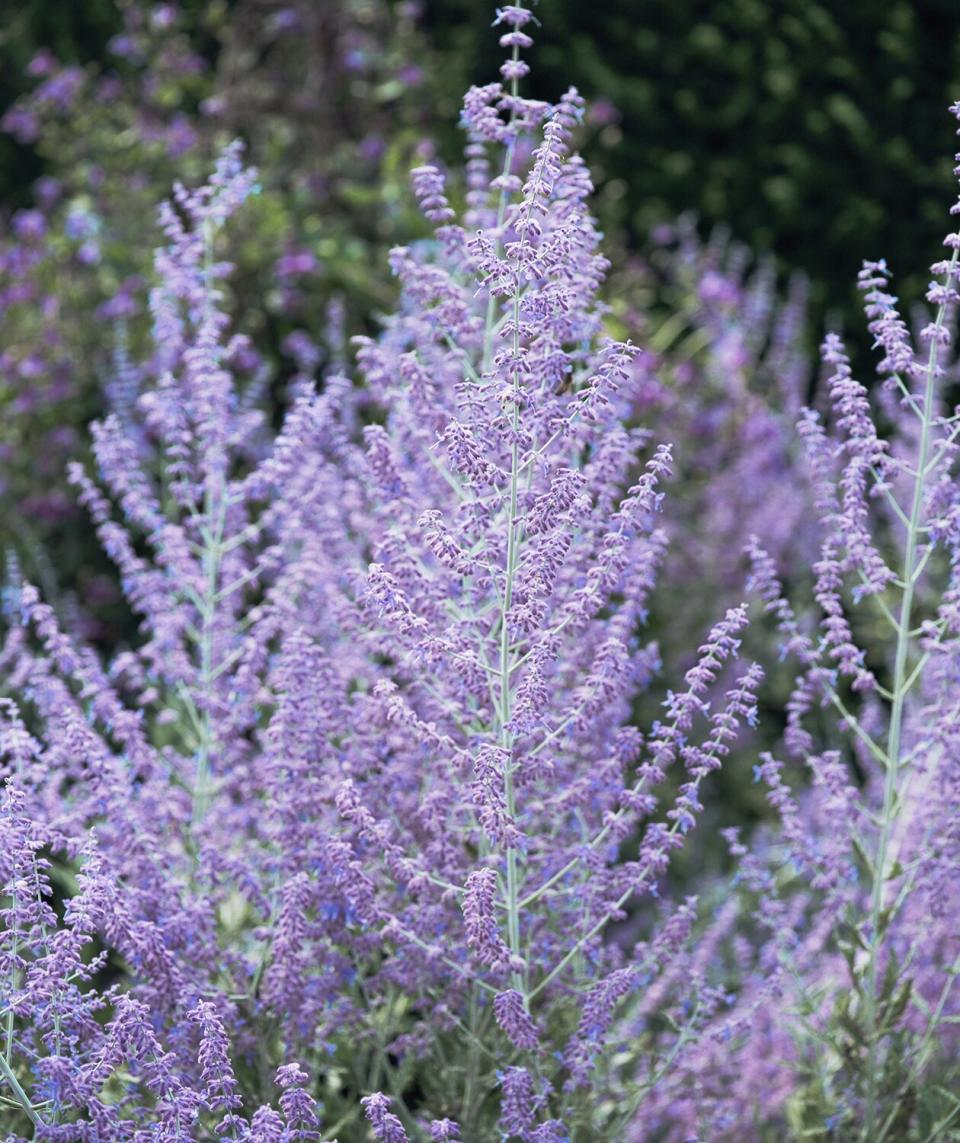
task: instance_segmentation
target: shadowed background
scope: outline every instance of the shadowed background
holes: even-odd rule
[[[609,231],[619,230],[632,245],[642,245],[652,224],[694,210],[704,231],[721,222],[757,252],[772,251],[785,267],[805,269],[813,281],[814,320],[819,323],[829,311],[855,331],[853,280],[860,258],[886,256],[909,296],[925,285],[927,253],[944,230],[944,188],[948,183],[950,135],[946,106],[960,94],[960,21],[953,0],[777,0],[676,0],[668,5],[655,0],[540,0],[532,82],[546,99],[573,83],[594,103],[596,128],[586,142],[587,159],[600,186],[599,210]],[[431,129],[451,152],[460,142],[452,128],[466,83],[488,80],[499,59],[486,5],[469,0],[429,0],[419,5],[426,77],[434,96]],[[106,43],[122,24],[116,0],[91,0],[81,5],[29,1],[10,7],[0,30],[0,106],[30,86],[22,71],[39,46],[50,47],[63,61],[107,61]],[[44,164],[32,150],[4,137],[0,143],[0,203],[22,205]],[[205,13],[243,25],[251,10],[265,12],[288,6],[259,0],[202,0],[181,5],[195,19]],[[216,66],[217,40],[198,33],[196,47]],[[382,8],[380,0],[357,0],[355,10]]]

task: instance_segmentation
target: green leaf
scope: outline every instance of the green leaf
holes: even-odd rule
[[[908,980],[904,981],[891,1003],[887,1017],[887,1023],[892,1028],[897,1024],[903,1015],[910,1000],[912,989],[912,980]]]
[[[864,848],[862,843],[858,838],[854,837],[852,843],[854,862],[858,872],[866,880],[871,881],[874,879],[875,873],[873,861]]]

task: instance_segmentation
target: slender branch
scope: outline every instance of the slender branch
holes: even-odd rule
[[[889,755],[875,741],[863,727],[857,717],[849,711],[836,691],[831,686],[825,686],[826,693],[830,700],[842,715],[846,724],[864,743],[885,769],[889,769]]]
[[[874,880],[870,904],[866,978],[868,1045],[866,1109],[863,1138],[873,1141],[877,1131],[879,1066],[878,968],[881,918],[885,902],[888,854],[900,805],[899,780],[905,700],[916,673],[907,676],[913,610],[918,566],[922,568],[923,560],[917,553],[925,497],[925,474],[928,467],[938,364],[939,338],[946,316],[946,304],[940,304],[932,332],[926,370],[922,422],[911,508],[904,548],[902,571],[903,592],[899,618],[899,631],[895,654],[893,692],[886,755],[882,817],[876,855]],[[952,281],[960,253],[954,248],[946,280]]]
[[[876,488],[883,493],[885,498],[895,514],[905,526],[909,526],[909,518],[897,500],[889,486],[875,467],[871,465],[870,470],[875,482]]]
[[[512,822],[516,816],[516,800],[512,758],[514,735],[510,728],[512,690],[511,681],[512,651],[509,624],[515,578],[519,555],[520,528],[519,513],[519,441],[521,386],[518,364],[520,349],[520,309],[521,293],[520,264],[518,255],[516,280],[512,302],[513,314],[512,357],[513,363],[511,383],[513,398],[511,417],[512,429],[510,485],[506,519],[507,539],[506,572],[500,623],[499,668],[500,672],[499,723],[500,744],[504,754],[504,794],[506,813]],[[518,851],[511,843],[506,851],[506,904],[507,942],[515,961],[521,958]],[[525,998],[526,989],[523,976],[519,969],[514,969],[512,975],[514,987]],[[515,106],[518,93],[518,82],[515,78],[512,82],[512,93]],[[519,59],[519,49],[514,45],[514,60]]]
[[[17,1078],[10,1065],[4,1057],[0,1054],[0,1071],[13,1091],[19,1104],[35,1127],[43,1127],[42,1121]]]

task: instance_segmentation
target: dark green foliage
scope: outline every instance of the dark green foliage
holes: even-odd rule
[[[623,226],[632,242],[641,245],[651,225],[690,209],[698,212],[705,231],[722,221],[757,251],[773,251],[786,267],[804,269],[813,280],[817,317],[838,309],[853,332],[859,328],[851,286],[861,258],[885,255],[895,272],[914,273],[917,250],[933,248],[943,232],[942,189],[948,179],[950,128],[945,108],[956,96],[960,62],[960,10],[952,0],[676,0],[541,0],[534,78],[547,99],[572,82],[592,101],[610,99],[621,115],[617,123],[596,129],[588,145],[587,160],[602,189],[600,204],[606,226]],[[490,75],[487,9],[468,0],[428,0],[428,26],[445,61],[450,103],[455,102],[465,80]],[[917,297],[926,279],[898,279],[898,292]]]
[[[51,3],[47,0],[9,0],[0,18],[0,115],[15,99],[34,85],[23,73],[31,58],[42,48],[48,48],[64,62],[81,63],[102,57],[106,41],[119,29],[120,19],[116,4],[111,0],[86,0],[82,3]],[[27,205],[31,199],[31,184],[42,172],[40,159],[32,149],[18,144],[7,134],[0,132],[0,207]]]
[[[87,423],[104,413],[104,385],[116,372],[121,347],[136,355],[145,331],[151,257],[160,236],[155,211],[176,180],[195,185],[228,139],[240,137],[261,174],[262,189],[228,256],[237,263],[231,305],[264,353],[265,376],[276,415],[293,364],[281,347],[291,330],[306,328],[322,343],[330,306],[342,311],[343,335],[370,328],[392,301],[394,286],[384,270],[390,245],[423,230],[406,192],[407,176],[426,132],[427,74],[435,73],[409,14],[381,0],[300,0],[298,36],[276,35],[270,23],[283,6],[268,0],[193,0],[170,7],[170,18],[152,20],[164,7],[147,0],[96,0],[88,5],[28,3],[0,31],[1,118],[10,104],[33,115],[34,126],[19,141],[0,130],[0,229],[16,221],[16,210],[34,205],[38,176],[53,176],[59,189],[34,266],[28,273],[17,258],[0,270],[5,312],[0,389],[0,452],[6,461],[0,488],[0,552],[12,553],[15,565],[1,574],[23,573],[63,610],[62,584],[81,583],[81,596],[102,615],[106,606],[95,583],[109,584],[83,515],[64,488],[64,463],[83,454]],[[71,97],[64,99],[30,99],[50,73],[27,75],[28,64],[39,52],[76,71]],[[125,289],[134,297],[133,316],[124,322],[124,348],[98,318],[100,307]],[[97,255],[83,260],[65,228],[74,213],[87,220],[96,235]],[[308,253],[307,268],[282,275],[277,268],[290,253]],[[123,52],[110,42],[121,30],[137,47]],[[34,357],[36,378],[28,384],[18,365]],[[180,122],[186,131],[182,145],[170,134]]]

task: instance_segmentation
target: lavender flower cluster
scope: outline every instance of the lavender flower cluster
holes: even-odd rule
[[[5,325],[0,364],[0,546],[79,632],[107,647],[127,633],[120,597],[62,477],[66,462],[86,453],[86,423],[136,390],[138,363],[151,351],[147,305],[153,243],[143,230],[176,177],[192,184],[202,181],[227,141],[239,135],[261,169],[261,193],[234,222],[230,246],[237,267],[231,283],[231,312],[253,338],[234,363],[238,381],[269,387],[277,373],[289,377],[297,354],[286,338],[318,311],[329,311],[328,330],[313,337],[326,360],[340,356],[345,325],[355,326],[392,303],[392,284],[379,269],[392,242],[424,228],[419,213],[404,194],[405,173],[420,145],[415,127],[424,117],[432,55],[419,31],[420,5],[382,0],[290,0],[238,0],[230,6],[126,0],[114,7],[118,33],[103,45],[102,59],[79,66],[42,47],[27,64],[20,82],[28,90],[0,113],[0,131],[30,151],[43,170],[24,209],[0,212],[0,301]],[[8,41],[11,61],[18,45],[19,24]]]
[[[289,339],[297,364],[283,426],[274,433],[243,370],[251,345],[230,316],[229,227],[260,189],[238,143],[226,148],[208,182],[165,203],[149,301],[152,343],[108,416],[91,427],[95,465],[72,464],[69,476],[140,624],[138,642],[105,662],[70,635],[37,588],[19,581],[6,593],[0,708],[0,1118],[8,1141],[403,1141],[915,1140],[957,1138],[960,807],[960,499],[955,478],[960,412],[949,404],[960,235],[950,234],[916,339],[898,310],[884,263],[867,263],[860,281],[881,357],[876,393],[857,382],[837,336],[825,340],[828,410],[804,408],[805,362],[793,352],[802,297],[771,317],[768,290],[722,259],[697,270],[701,302],[693,319],[731,436],[710,455],[715,485],[753,525],[741,601],[735,561],[703,573],[718,606],[695,651],[654,641],[649,616],[671,546],[702,559],[710,531],[734,526],[717,498],[706,529],[671,521],[663,490],[677,462],[657,429],[690,425],[694,398],[671,373],[667,336],[647,346],[613,338],[589,173],[572,146],[584,103],[573,89],[552,106],[520,95],[535,19],[524,5],[498,8],[502,80],[468,91],[462,117],[468,141],[462,184],[431,163],[412,171],[413,190],[433,237],[390,253],[400,301],[376,337],[357,337],[354,361],[316,372],[322,353],[306,328]],[[677,887],[676,859],[702,826],[716,776],[734,751],[749,757],[771,813],[751,838],[728,828],[729,865]],[[766,691],[762,663],[791,679],[777,750],[764,752],[753,737]],[[725,465],[753,448],[770,474],[772,506]],[[790,397],[777,411],[749,383],[762,363]],[[680,464],[694,465],[689,439],[678,440]]]

